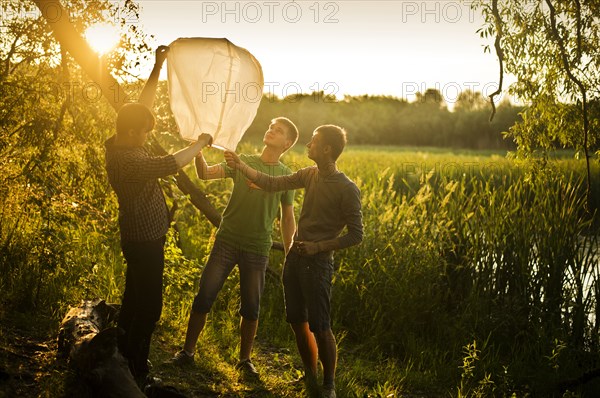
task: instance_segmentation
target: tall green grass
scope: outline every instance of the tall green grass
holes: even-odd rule
[[[477,154],[349,147],[339,160],[339,168],[360,186],[366,235],[362,244],[336,253],[336,271],[333,290],[333,323],[340,347],[339,391],[345,396],[391,396],[423,390],[453,396],[559,394],[558,386],[547,381],[571,380],[600,365],[598,244],[596,219],[585,210],[584,169],[581,161],[554,159],[542,167],[498,154]],[[72,194],[60,200],[41,200],[34,207],[26,205],[31,198],[24,188],[13,187],[0,210],[0,281],[5,307],[51,308],[58,320],[69,305],[91,295],[119,302],[124,280],[124,266],[119,245],[114,194],[85,204]],[[169,206],[176,206],[175,222],[167,241],[165,280],[165,304],[160,328],[177,346],[183,340],[188,314],[206,258],[212,246],[215,229],[172,184],[165,183]],[[234,271],[217,299],[201,344],[218,347],[215,352],[227,359],[235,358],[238,341],[238,274]],[[280,276],[284,256],[273,251],[262,305],[259,341],[295,352],[292,333],[284,320],[284,307]],[[227,204],[231,181],[198,182],[220,210]],[[284,161],[294,169],[312,164],[300,150],[288,153]],[[597,384],[589,383],[574,392],[583,395],[598,391]],[[210,162],[222,161],[219,151],[206,151]],[[303,192],[296,194],[296,215],[301,207]],[[595,186],[599,184],[598,165],[593,167]],[[244,147],[246,153],[256,148]]]
[[[334,295],[336,320],[365,351],[414,363],[422,369],[436,370],[439,380],[456,380],[463,349],[474,342],[484,347],[478,361],[481,371],[476,383],[487,380],[503,389],[539,383],[538,388],[548,388],[547,376],[557,381],[572,378],[593,366],[589,359],[598,348],[597,320],[598,244],[591,218],[585,210],[582,164],[570,162],[557,162],[541,170],[530,165],[492,157],[475,161],[464,156],[399,155],[394,162],[388,153],[349,153],[340,167],[358,178],[362,192],[366,230],[365,243],[341,254]],[[559,355],[553,355],[558,340],[564,348]],[[549,365],[548,357],[558,362]]]

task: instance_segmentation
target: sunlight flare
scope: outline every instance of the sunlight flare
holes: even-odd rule
[[[84,33],[85,38],[96,53],[101,55],[110,51],[118,44],[120,37],[117,27],[111,24],[105,23],[101,23],[90,26]]]

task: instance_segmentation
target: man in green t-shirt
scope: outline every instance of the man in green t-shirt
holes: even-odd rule
[[[258,324],[260,300],[264,285],[269,252],[272,242],[273,223],[278,213],[280,204],[282,209],[281,224],[282,237],[286,254],[291,245],[296,228],[293,209],[294,190],[274,193],[266,192],[248,180],[240,171],[230,168],[224,163],[208,166],[200,151],[196,159],[196,168],[199,178],[206,180],[225,178],[233,178],[234,185],[230,199],[223,214],[222,221],[216,235],[215,242],[201,277],[198,293],[195,298],[189,320],[184,347],[175,356],[172,361],[178,365],[193,364],[196,343],[205,325],[208,313],[217,295],[234,266],[238,265],[240,277],[241,319],[240,328],[241,340],[239,362],[237,367],[248,375],[256,377],[258,373],[251,361],[250,356]],[[279,161],[280,157],[297,142],[298,131],[295,125],[287,118],[279,117],[273,119],[263,139],[264,147],[260,155],[242,155],[245,162],[255,168],[269,175],[276,176],[291,174],[291,170]]]

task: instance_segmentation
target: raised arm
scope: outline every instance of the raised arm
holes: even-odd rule
[[[138,102],[145,105],[150,109],[152,109],[155,97],[160,71],[169,51],[169,46],[159,46],[155,52],[155,63],[148,79],[145,84],[139,97]]]
[[[289,175],[277,176],[271,176],[265,173],[260,172],[252,168],[238,157],[238,155],[231,151],[226,150],[224,154],[227,165],[232,168],[239,170],[243,174],[251,181],[258,186],[266,191],[274,192],[275,191],[292,190],[302,188],[304,187],[304,183],[298,171]]]
[[[208,134],[201,134],[196,142],[181,150],[173,154],[178,168],[181,168],[190,162],[200,152],[202,148],[212,143],[212,137]]]
[[[230,168],[237,169],[243,173],[248,179],[254,182],[259,179],[259,178],[262,173],[252,168],[242,161],[236,153],[231,151],[226,150],[224,153],[224,157],[227,164]]]
[[[157,156],[150,156],[128,155],[123,162],[119,175],[115,178],[130,183],[139,182],[151,179],[159,178],[174,174],[193,159],[196,154],[205,146],[212,142],[212,137],[206,133],[198,137],[198,141],[179,151],[171,155]]]
[[[198,178],[204,180],[208,180],[224,178],[226,176],[225,171],[220,164],[212,165],[209,166],[203,156],[202,152],[199,152],[196,156],[195,161],[195,165]]]

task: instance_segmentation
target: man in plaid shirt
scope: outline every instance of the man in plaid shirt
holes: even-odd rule
[[[171,155],[154,156],[143,146],[154,126],[155,120],[151,110],[157,85],[159,73],[169,48],[161,45],[156,51],[156,62],[138,102],[124,105],[118,112],[116,124],[116,134],[106,141],[106,169],[110,183],[117,195],[119,206],[119,221],[122,251],[127,264],[126,282],[118,324],[125,332],[119,342],[119,350],[127,358],[133,375],[140,385],[146,384],[149,371],[147,363],[151,337],[162,310],[162,286],[165,236],[170,225],[169,212],[158,179],[175,173],[193,159],[213,139],[207,134],[202,134],[195,143]]]

